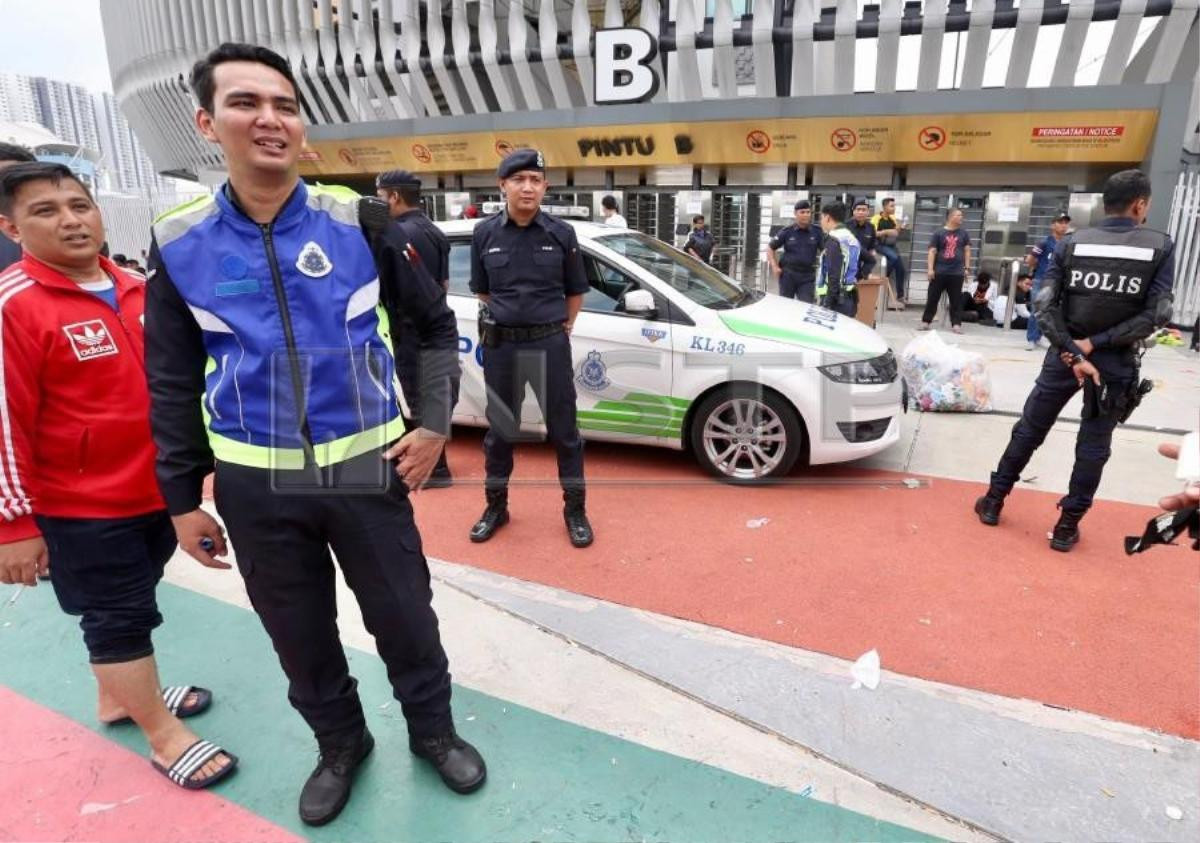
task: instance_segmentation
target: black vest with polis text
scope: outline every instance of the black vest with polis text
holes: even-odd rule
[[[1169,241],[1167,235],[1144,226],[1122,230],[1089,227],[1074,234],[1065,251],[1062,283],[1063,309],[1069,332],[1073,338],[1086,338],[1109,329],[1136,315],[1144,309],[1150,286]]]

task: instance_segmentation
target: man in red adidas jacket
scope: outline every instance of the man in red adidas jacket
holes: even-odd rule
[[[154,592],[176,539],[155,480],[155,448],[151,439],[142,324],[145,285],[99,254],[105,236],[100,213],[85,186],[63,165],[26,162],[0,170],[0,231],[23,246],[24,258],[0,273],[0,583],[34,586],[48,565],[54,590],[64,612],[81,617],[80,625],[99,686],[99,718],[107,723],[131,717],[143,730],[152,749],[154,766],[189,790],[209,785],[233,770],[237,759],[211,743],[199,740],[175,715],[196,714],[208,706],[212,694],[201,688],[160,689],[150,632],[161,623]]]

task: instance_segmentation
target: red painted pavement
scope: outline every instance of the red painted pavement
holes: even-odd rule
[[[215,792],[185,792],[154,771],[147,760],[55,712],[0,685],[0,743],[5,757],[0,766],[0,794],[4,794],[4,807],[0,814],[0,840],[33,842],[66,841],[165,843],[297,843],[303,839],[218,796]]]
[[[982,527],[970,510],[983,485],[943,479],[915,491],[896,485],[901,475],[845,469],[808,470],[794,475],[797,485],[741,489],[707,480],[686,455],[656,449],[589,444],[589,513],[598,537],[595,546],[575,551],[566,539],[550,446],[521,447],[509,499],[514,521],[484,546],[469,543],[466,532],[483,507],[480,435],[466,431],[450,445],[450,463],[461,485],[415,496],[427,554],[801,648],[852,658],[878,647],[885,669],[1010,696],[1035,699],[1193,738],[1200,738],[1200,668],[1195,657],[1200,636],[1200,555],[1180,545],[1126,558],[1120,544],[1126,534],[1140,533],[1153,509],[1100,501],[1083,523],[1083,540],[1070,555],[1050,551],[1044,536],[1056,518],[1056,495],[1022,490],[1010,497],[1000,528]],[[760,529],[747,528],[747,520],[770,518]]]

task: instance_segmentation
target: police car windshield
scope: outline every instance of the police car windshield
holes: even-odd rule
[[[633,262],[663,281],[695,303],[711,309],[734,309],[757,299],[754,295],[708,265],[679,250],[640,232],[625,231],[597,238],[602,245]]]

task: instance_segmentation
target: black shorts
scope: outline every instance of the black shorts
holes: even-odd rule
[[[38,516],[36,520],[48,547],[52,585],[61,608],[68,614],[81,616],[80,625],[91,663],[99,665],[132,661],[152,654],[151,631],[163,622],[156,603],[156,587],[177,544],[171,521],[165,510],[144,515],[117,519],[91,519]]]

